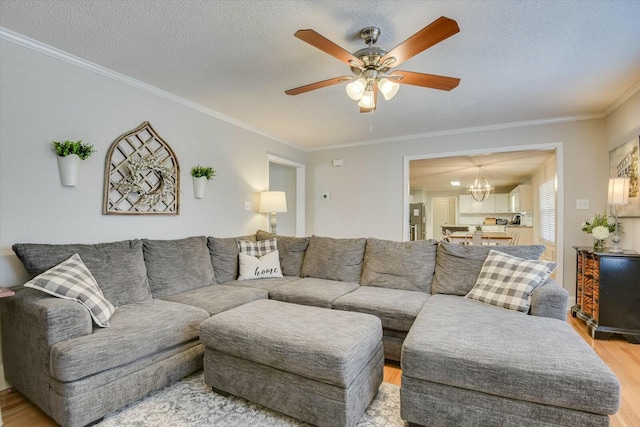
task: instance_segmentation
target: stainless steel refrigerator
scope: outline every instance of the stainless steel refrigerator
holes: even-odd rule
[[[410,240],[426,240],[426,207],[425,203],[410,203],[410,215],[409,219],[410,225]]]

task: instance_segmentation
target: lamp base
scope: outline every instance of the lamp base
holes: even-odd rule
[[[271,233],[273,234],[277,234],[276,229],[277,231],[277,223],[276,216],[276,212],[271,212],[270,217],[270,223]]]

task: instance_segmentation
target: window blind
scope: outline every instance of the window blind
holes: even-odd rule
[[[556,239],[555,232],[555,220],[556,222],[555,213],[555,206],[556,202],[555,197],[555,180],[553,179],[547,181],[540,185],[539,195],[540,199],[539,203],[540,209],[540,235],[541,239],[548,242],[555,243]]]

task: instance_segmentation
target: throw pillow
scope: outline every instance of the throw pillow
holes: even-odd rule
[[[283,275],[288,276],[300,276],[300,270],[301,270],[305,253],[309,244],[309,237],[298,237],[277,235],[262,230],[258,230],[256,236],[259,241],[271,239],[277,237],[277,245],[280,256],[280,262]]]
[[[96,325],[108,328],[110,319],[116,308],[105,298],[94,277],[82,261],[78,254],[74,254],[67,260],[37,276],[28,282],[24,286],[42,291],[56,297],[72,300],[79,302],[88,309]]]
[[[255,257],[261,257],[267,254],[278,250],[277,241],[276,237],[268,240],[256,241],[238,240],[237,242],[238,248],[240,253],[250,256]]]
[[[528,260],[509,255],[492,249],[483,265],[476,284],[465,297],[471,299],[500,307],[525,313],[529,312],[531,292],[543,284],[556,267],[556,263],[550,261]]]
[[[251,256],[240,252],[239,257],[239,274],[238,281],[246,280],[283,277],[279,260],[279,254],[277,250],[268,253],[262,256]]]
[[[454,243],[441,242],[438,246],[435,270],[431,288],[432,294],[466,295],[474,286],[477,280],[483,264],[492,247],[483,245],[462,245]],[[499,250],[504,253],[525,259],[537,260],[547,247],[543,245],[515,245],[511,246],[501,246]]]

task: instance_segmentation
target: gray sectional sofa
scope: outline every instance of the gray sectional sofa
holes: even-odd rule
[[[373,314],[381,319],[385,358],[403,362],[402,417],[419,425],[491,425],[502,416],[499,411],[490,417],[468,419],[439,408],[447,406],[447,391],[465,389],[452,356],[475,345],[480,355],[484,343],[497,340],[507,332],[526,337],[532,324],[538,333],[530,338],[545,341],[544,330],[555,336],[571,337],[566,324],[567,291],[550,279],[532,293],[529,314],[513,312],[514,325],[505,325],[504,314],[507,310],[463,298],[471,281],[475,281],[491,247],[456,245],[431,241],[397,242],[375,239],[337,239],[313,236],[306,238],[277,236],[282,278],[238,280],[238,240],[266,240],[276,236],[260,230],[254,235],[235,238],[195,237],[172,240],[137,240],[89,245],[16,244],[12,247],[29,274],[34,277],[77,253],[94,276],[106,299],[117,307],[108,328],[96,328],[87,310],[76,302],[57,298],[29,288],[1,301],[3,362],[7,380],[62,426],[83,426],[203,367],[203,346],[199,339],[199,325],[207,318],[250,302],[267,298],[291,303]],[[570,389],[568,401],[539,399],[526,393],[510,395],[518,408],[529,404],[559,406],[560,415],[555,418],[530,416],[533,425],[563,425],[563,407],[578,420],[591,420],[594,412],[599,426],[617,407],[619,388],[615,377],[588,347],[572,341],[568,358],[587,353],[588,369],[598,373],[590,383],[576,371],[547,373],[542,384],[530,383],[530,387],[551,387],[555,375],[574,386],[564,386],[558,393]],[[605,404],[571,402],[581,397],[575,389],[586,383],[602,385],[601,392],[609,397]],[[481,401],[491,401],[491,381],[498,381],[494,376],[472,378],[468,391]],[[499,250],[526,259],[538,259],[543,246],[506,246]],[[428,366],[440,351],[448,356],[440,370],[451,370],[452,381],[430,376]],[[511,348],[505,355],[505,364],[519,353],[526,361],[537,358],[531,346],[523,349]],[[492,365],[483,365],[488,372],[500,372],[501,358],[491,353]],[[545,370],[544,361],[534,365],[526,374],[535,379],[536,370]],[[428,387],[445,387],[441,395],[434,394]],[[506,414],[501,424],[517,425]],[[474,340],[466,340],[470,328],[475,328]],[[482,369],[471,362],[469,370]],[[464,366],[466,356],[456,360]],[[561,349],[555,364],[563,359]]]

